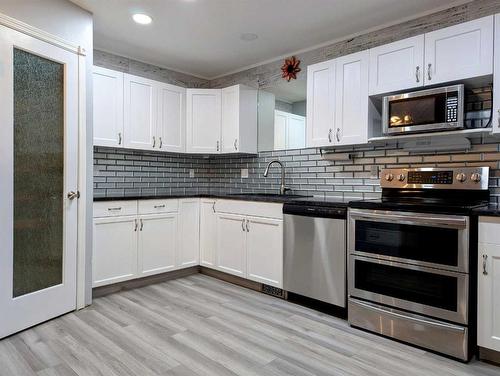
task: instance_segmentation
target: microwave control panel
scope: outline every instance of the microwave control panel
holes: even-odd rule
[[[457,122],[458,118],[458,97],[456,96],[451,96],[446,98],[446,122]]]

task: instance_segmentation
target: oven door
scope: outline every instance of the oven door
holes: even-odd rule
[[[447,320],[457,323],[468,324],[468,274],[459,273],[420,266],[370,258],[351,254],[349,258],[349,296],[359,298],[401,309]]]
[[[384,260],[465,273],[469,272],[469,218],[465,216],[389,211],[349,209],[349,225],[348,250],[351,254]]]

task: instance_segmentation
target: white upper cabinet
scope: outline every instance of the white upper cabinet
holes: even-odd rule
[[[368,85],[369,63],[369,51],[363,51],[336,59],[336,91],[335,120],[334,143],[337,145],[347,145],[362,144],[367,142],[368,134]]]
[[[150,150],[154,150],[158,144],[159,140],[156,134],[157,106],[157,97],[156,82],[145,78],[125,74],[124,79],[124,144],[126,148]]]
[[[275,110],[274,129],[274,150],[295,149],[304,148],[306,145],[306,117],[278,110]]]
[[[187,135],[186,148],[188,153],[220,153],[221,115],[221,89],[187,89],[187,113],[186,117],[187,127]]]
[[[413,37],[398,41],[371,49],[369,53],[370,57],[369,80],[369,94],[373,95],[408,89],[415,87],[422,86],[424,83],[424,35],[420,35]]]
[[[488,16],[483,18],[441,29],[425,34],[425,81],[427,85],[436,84],[493,74],[493,16]]]
[[[494,40],[495,44],[494,49],[494,73],[493,92],[497,94],[493,96],[493,119],[492,126],[494,134],[500,132],[500,72],[500,14],[495,15],[495,36]]]
[[[185,127],[186,97],[186,89],[172,85],[158,83],[158,116],[157,129],[156,133],[158,137],[158,142],[157,146],[158,150],[172,152],[181,152],[185,151]]]
[[[307,76],[307,147],[333,146],[333,137],[333,132],[335,127],[334,120],[335,90],[335,60],[328,61],[308,66]]]
[[[257,90],[243,85],[235,85],[221,90],[222,100],[222,115],[221,138],[221,153],[257,153]]]
[[[93,72],[93,111],[94,145],[101,146],[117,147],[122,146],[123,142],[123,73],[95,66]]]

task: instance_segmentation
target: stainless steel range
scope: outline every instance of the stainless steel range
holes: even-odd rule
[[[489,193],[488,188],[489,168],[453,168],[447,169],[421,168],[417,169],[388,169],[381,173],[382,199],[351,202],[348,215],[348,318],[351,325],[381,334],[463,360],[469,360],[475,347],[475,323],[477,239],[477,224],[471,209],[487,204]]]

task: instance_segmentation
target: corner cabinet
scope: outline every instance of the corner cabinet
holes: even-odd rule
[[[123,116],[123,107],[124,73],[112,70],[94,66],[93,71],[93,120],[94,132],[94,146],[119,147],[123,146],[123,135],[124,131]]]
[[[186,145],[186,149],[188,153],[198,153],[215,154],[220,153],[221,118],[222,114],[221,99],[222,93],[220,89],[187,89],[186,93],[187,97],[186,132],[187,136]]]
[[[493,89],[493,93],[498,93],[495,95],[493,95],[493,104],[492,129],[493,133],[500,133],[500,72],[500,14],[495,15],[495,34],[494,41],[495,45],[494,50],[494,62]]]
[[[500,351],[500,217],[479,217],[479,224],[478,266],[478,305],[477,320],[478,346],[495,351]]]
[[[181,241],[178,248],[177,258],[176,262],[177,266],[183,268],[199,265],[200,255],[200,200],[196,198],[192,199],[183,199],[179,200],[179,234],[181,238]]]
[[[200,265],[214,268],[216,263],[215,256],[216,258],[217,238],[217,218],[215,209],[216,203],[216,199],[201,199],[200,202]]]

